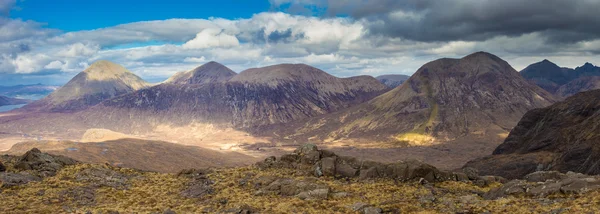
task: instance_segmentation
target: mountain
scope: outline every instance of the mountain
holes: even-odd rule
[[[573,95],[580,92],[592,90],[596,89],[600,89],[600,76],[584,76],[579,78],[578,78],[567,83],[559,87],[556,93],[557,96],[565,98]]]
[[[160,123],[184,124],[196,121],[219,124],[241,128],[253,128],[264,125],[283,123],[336,111],[354,105],[364,102],[387,91],[387,87],[372,77],[363,76],[348,78],[338,78],[316,68],[302,64],[283,64],[259,68],[255,68],[246,70],[224,82],[210,81],[215,75],[202,77],[193,81],[206,84],[171,84],[175,83],[187,83],[191,81],[179,81],[179,76],[166,83],[108,100],[97,107],[88,111],[90,115],[96,115],[99,121],[103,121],[107,118],[121,118],[116,115],[142,115]],[[221,71],[230,71],[215,63],[210,63],[200,67],[204,73],[231,74],[230,72],[214,72],[203,69],[209,67],[216,67]],[[105,118],[99,115],[107,113]],[[128,124],[126,120],[121,124]]]
[[[30,100],[22,99],[12,98],[4,96],[0,96],[0,106],[11,105],[15,105],[26,104],[30,102]]]
[[[567,68],[562,68],[547,60],[544,60],[540,62],[532,64],[520,72],[522,76],[531,82],[554,94],[560,98],[565,98],[579,92],[600,88],[600,84],[597,77],[600,77],[600,67],[597,67],[590,63],[586,63],[582,66],[573,69]]]
[[[600,76],[600,67],[594,66],[593,64],[589,63],[585,63],[584,65],[579,67],[575,68],[575,70],[579,77],[580,76]]]
[[[377,76],[376,79],[380,81],[382,83],[386,85],[391,88],[395,88],[399,86],[404,82],[410,78],[411,77],[407,75],[395,74],[388,74],[390,75],[385,75]]]
[[[479,52],[460,59],[440,59],[425,64],[408,80],[402,85],[365,103],[332,113],[294,122],[283,126],[269,126],[253,133],[258,136],[273,133],[281,141],[304,142],[325,142],[337,145],[341,144],[363,146],[367,146],[369,151],[380,155],[389,154],[383,149],[374,149],[379,148],[402,147],[391,151],[389,155],[411,157],[417,154],[430,164],[442,164],[446,167],[459,167],[469,160],[490,152],[502,141],[504,136],[514,127],[522,116],[529,110],[549,105],[557,100],[550,93],[528,82],[505,61],[489,53]]]
[[[561,85],[563,85],[576,78],[577,74],[573,69],[566,68],[562,68],[553,63],[548,60],[543,60],[543,61],[530,65],[521,71],[520,73],[524,78],[533,83],[550,92],[551,93],[555,93]]]
[[[60,87],[56,86],[52,86],[40,84],[36,84],[32,85],[26,85],[4,86],[0,86],[0,95],[1,95],[26,99],[31,99],[35,100],[40,99],[46,96],[54,91]]]
[[[175,75],[165,81],[166,83],[177,84],[200,84],[211,83],[226,82],[237,74],[225,66],[216,62],[212,61],[192,70],[175,74]]]
[[[135,91],[149,86],[149,84],[123,67],[108,61],[102,60],[94,63],[82,72],[79,73],[66,84],[43,99],[26,106],[24,109],[32,110],[56,112],[68,112],[81,110],[97,104],[103,101],[117,96]]]
[[[460,59],[441,59],[430,62],[421,67],[411,78],[401,86],[375,98],[364,104],[335,114],[326,119],[326,126],[336,127],[327,137],[339,138],[350,137],[375,137],[389,140],[394,139],[411,141],[410,136],[426,136],[443,139],[451,139],[492,128],[497,128],[501,130],[510,130],[525,112],[531,109],[547,106],[556,100],[553,96],[540,88],[525,81],[507,62],[489,53],[479,52]],[[330,126],[333,122],[337,125]]]
[[[509,178],[519,178],[531,172],[542,170],[554,170],[562,172],[574,171],[589,174],[600,174],[600,127],[598,123],[600,119],[600,89],[591,91],[582,92],[570,97],[563,101],[542,109],[534,109],[525,114],[518,124],[511,132],[504,142],[495,149],[492,155],[471,161],[465,166],[478,169],[480,173],[503,176]]]

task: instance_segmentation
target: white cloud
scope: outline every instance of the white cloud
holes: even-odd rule
[[[45,66],[43,67],[46,69],[56,70],[61,69],[64,65],[65,64],[60,61],[56,60],[51,62]]]
[[[206,62],[206,58],[203,56],[201,57],[186,57],[184,60],[184,62],[197,63],[201,63]]]
[[[91,56],[95,54],[100,50],[100,46],[99,45],[91,44],[76,43],[71,45],[70,45],[57,53],[58,56],[63,57],[84,57]]]
[[[226,33],[221,29],[207,28],[209,29],[204,29],[197,34],[195,38],[183,44],[183,47],[189,49],[199,49],[219,47],[227,48],[228,47],[234,47],[239,45],[239,40],[234,36],[230,35]]]

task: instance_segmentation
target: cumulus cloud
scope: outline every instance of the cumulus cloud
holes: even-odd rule
[[[227,34],[221,29],[207,28],[209,29],[204,29],[197,34],[195,38],[183,44],[183,48],[194,49],[199,49],[219,47],[227,48],[228,47],[234,47],[239,45],[239,40],[235,36]]]

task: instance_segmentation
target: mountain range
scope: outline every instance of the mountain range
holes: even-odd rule
[[[586,63],[582,66],[573,69],[569,68],[561,67],[548,60],[543,60],[543,61],[530,65],[521,71],[521,75],[529,81],[539,86],[560,98],[565,98],[580,92],[596,89],[600,89],[600,84],[599,80],[600,72],[600,67],[595,66],[590,63]]]
[[[478,52],[459,59],[444,58],[427,63],[401,85],[392,89],[370,76],[339,78],[306,64],[283,64],[245,70],[237,74],[222,64],[210,62],[191,70],[178,73],[161,84],[151,85],[121,66],[107,61],[98,61],[76,76],[65,85],[48,96],[10,114],[0,115],[0,126],[7,136],[40,136],[47,138],[79,140],[89,129],[108,129],[128,136],[218,148],[219,142],[227,142],[228,147],[248,152],[246,148],[270,148],[309,142],[332,146],[335,151],[344,151],[339,145],[349,145],[363,151],[363,155],[386,161],[393,161],[409,155],[418,147],[421,160],[426,160],[429,154],[440,156],[431,162],[444,164],[447,168],[458,167],[468,160],[490,153],[517,123],[523,114],[532,109],[548,106],[557,100],[552,94],[527,81],[505,61],[490,53]],[[373,150],[378,148],[398,148],[387,151]],[[389,155],[370,155],[370,152],[382,152]],[[271,154],[262,149],[258,156]]]

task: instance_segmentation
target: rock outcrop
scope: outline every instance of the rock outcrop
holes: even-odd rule
[[[314,144],[305,144],[294,151],[293,153],[284,155],[279,158],[274,157],[270,157],[256,164],[256,166],[263,169],[272,168],[289,168],[298,170],[301,173],[318,177],[323,176],[328,176],[338,178],[355,178],[361,180],[368,180],[385,178],[392,179],[403,182],[414,182],[429,183],[449,181],[470,181],[481,184],[483,186],[495,182],[501,182],[505,180],[501,177],[487,176],[476,176],[469,177],[466,173],[460,172],[451,172],[440,170],[433,166],[414,160],[386,164],[370,161],[359,160],[355,158],[346,156],[339,156],[332,152],[327,150],[319,150]]]
[[[56,175],[57,172],[66,166],[77,164],[78,162],[72,159],[62,156],[60,156],[43,153],[38,149],[34,148],[23,155],[19,157],[12,157],[4,156],[7,166],[9,163],[12,167],[11,171],[6,171],[7,167],[0,163],[0,182],[2,187],[8,187],[22,185],[34,181],[39,181],[46,177],[50,177]]]

